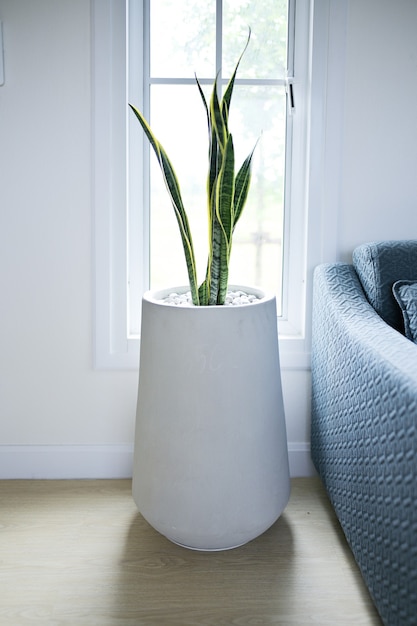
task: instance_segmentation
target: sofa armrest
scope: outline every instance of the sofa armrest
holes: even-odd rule
[[[411,623],[417,613],[417,346],[385,323],[367,301],[353,266],[343,263],[318,266],[314,278],[312,368],[312,457],[373,598],[385,623]]]
[[[416,345],[385,323],[368,302],[353,266],[345,263],[323,264],[315,269],[314,279],[313,328],[313,338],[314,344],[313,359],[324,345],[327,352],[330,348],[327,342],[331,340],[328,335],[329,324],[335,324],[339,332],[332,335],[337,356],[340,346],[339,342],[343,342],[343,348],[351,352],[354,345],[366,353],[366,361],[371,358],[377,361],[378,366],[388,370],[390,376],[397,375],[405,383],[411,385],[413,392],[417,394],[417,354]],[[343,361],[342,354],[339,360]],[[391,368],[395,370],[395,375]]]

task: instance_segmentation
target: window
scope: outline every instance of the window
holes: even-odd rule
[[[248,3],[242,0],[221,0],[205,3],[194,0],[147,0],[143,3],[144,61],[131,50],[129,76],[143,69],[143,93],[137,93],[141,108],[171,159],[178,175],[196,250],[199,281],[203,280],[206,268],[207,248],[206,178],[207,174],[207,134],[206,115],[194,77],[194,69],[208,101],[215,76],[223,89],[226,85],[248,38],[248,23],[252,30],[250,43],[241,62],[235,85],[229,124],[234,137],[237,169],[256,144],[251,187],[245,213],[234,234],[229,281],[233,284],[260,286],[277,294],[278,309],[281,314],[282,290],[282,254],[286,160],[286,141],[289,146],[292,140],[291,107],[287,107],[286,88],[293,73],[293,2],[288,6],[287,0],[267,0],[261,3]],[[129,215],[139,210],[149,211],[149,267],[145,268],[143,283],[155,288],[187,284],[187,273],[174,214],[154,155],[149,158],[149,145],[141,146],[134,135],[143,132],[133,119],[129,132],[139,151],[144,148],[145,169],[151,173],[141,177],[144,181],[139,197],[130,196]],[[130,332],[139,334],[140,299],[134,278],[130,291]],[[136,258],[129,266],[129,275],[133,276],[139,271]],[[130,168],[131,176],[137,176],[139,171],[136,166],[134,171]],[[288,159],[287,171],[292,167]]]
[[[323,142],[324,133],[323,106],[313,110],[312,73],[316,66],[316,90],[323,89],[326,77],[328,23],[333,13],[338,12],[330,0],[314,3],[314,15],[307,0],[274,0],[266,13],[264,4],[226,0],[203,4],[197,13],[192,11],[193,0],[151,0],[93,0],[93,176],[95,219],[95,298],[96,312],[95,351],[97,367],[136,368],[138,363],[140,298],[145,288],[187,281],[181,243],[160,174],[137,121],[127,112],[127,101],[141,107],[177,169],[195,240],[206,235],[205,197],[199,199],[198,193],[205,195],[206,157],[204,150],[205,115],[192,72],[194,68],[205,89],[210,87],[215,73],[220,70],[223,83],[244,46],[248,22],[252,29],[251,43],[238,74],[231,115],[237,127],[232,132],[243,157],[248,153],[262,132],[247,208],[235,234],[230,282],[258,283],[278,294],[281,361],[285,367],[309,367],[307,322],[308,310],[308,273],[322,243],[319,236],[312,237],[314,244],[307,246],[314,208],[320,204],[321,185],[312,185],[308,177],[324,163]],[[201,157],[194,156],[195,146],[186,145],[174,135],[179,125],[171,122],[183,113],[190,125],[190,111],[198,117],[191,133],[202,150]],[[193,99],[188,110],[173,110],[172,102]],[[311,47],[313,22],[319,33],[317,51]],[[167,40],[167,28],[173,31],[168,53],[159,43]],[[265,46],[270,24],[278,39]],[[205,262],[204,241],[195,241],[196,249],[203,249]],[[271,50],[272,61],[261,57],[264,52]],[[239,8],[240,4],[254,11],[248,15]],[[262,124],[254,112],[262,110]],[[193,153],[191,164],[183,153]],[[291,84],[293,103],[287,97]],[[316,217],[325,215],[321,206]],[[337,115],[331,120],[336,129]],[[179,12],[182,21],[174,23]],[[312,164],[312,150],[316,158]]]

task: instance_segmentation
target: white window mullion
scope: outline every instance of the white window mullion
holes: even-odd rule
[[[289,19],[289,28],[293,30],[294,36],[288,47],[288,74],[291,80],[295,102],[295,111],[291,111],[289,99],[287,97],[287,131],[292,134],[287,146],[286,205],[291,208],[285,213],[284,236],[283,293],[284,311],[279,326],[281,336],[288,338],[281,352],[290,354],[294,351],[299,354],[306,354],[308,347],[306,340],[306,292],[307,278],[306,274],[307,264],[307,231],[308,209],[307,203],[308,165],[309,146],[308,141],[308,125],[310,101],[309,87],[310,13],[304,9],[301,2],[295,2],[290,6]]]
[[[291,211],[289,210],[292,200],[292,178],[291,173],[293,169],[293,117],[292,104],[290,100],[291,95],[288,89],[293,88],[294,74],[295,28],[295,12],[296,0],[294,0],[288,4],[288,30],[287,53],[286,85],[287,97],[286,124],[286,146],[285,165],[286,171],[284,195],[284,204],[286,209],[284,213],[283,241],[282,260],[281,323],[281,331],[285,325],[287,334],[288,332],[290,286],[291,286],[290,273],[291,260],[290,255]]]
[[[128,149],[127,172],[127,233],[128,247],[126,256],[128,291],[128,306],[127,335],[136,341],[140,333],[140,319],[136,313],[140,310],[142,294],[149,286],[149,161],[147,153],[148,147],[142,134],[137,132],[137,122],[132,113],[128,110],[128,124],[127,143]],[[149,110],[149,44],[146,38],[149,29],[144,28],[144,22],[149,20],[149,2],[133,2],[127,1],[128,13],[127,24],[128,40],[126,53],[127,57],[128,91],[127,100],[142,110]],[[138,33],[144,33],[144,37],[138,37]],[[140,210],[134,208],[139,204]]]
[[[138,346],[130,342],[127,336],[127,277],[125,252],[127,248],[126,179],[126,146],[127,124],[126,97],[126,6],[117,0],[92,0],[92,75],[93,79],[92,136],[92,199],[94,214],[94,224],[95,330],[94,334],[95,366],[101,368],[120,368],[137,366]]]
[[[220,83],[222,76],[222,52],[223,30],[223,0],[216,0],[216,31],[215,54],[215,68],[216,76],[218,76],[219,84],[222,84]]]

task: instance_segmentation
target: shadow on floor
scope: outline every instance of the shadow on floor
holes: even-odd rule
[[[139,513],[133,518],[126,538],[125,549],[119,571],[120,575],[114,609],[118,619],[124,626],[146,624],[193,626],[201,624],[220,626],[224,624],[273,623],[266,616],[278,604],[285,615],[285,607],[289,600],[289,587],[292,583],[293,538],[291,528],[284,513],[275,524],[260,537],[241,547],[231,550],[219,552],[200,552],[185,549],[172,543],[151,528]],[[265,620],[260,622],[261,613]]]

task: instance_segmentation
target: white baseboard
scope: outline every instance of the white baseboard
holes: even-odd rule
[[[316,476],[317,474],[311,458],[311,450],[309,442],[288,442],[289,463],[290,471],[290,475],[292,478],[297,477],[303,477]]]
[[[128,478],[132,477],[133,455],[133,444],[117,444],[115,445],[0,445],[0,479],[107,479]],[[289,451],[290,473],[292,477],[316,475],[310,457],[310,443],[293,443],[289,442],[288,447]]]
[[[132,476],[133,453],[133,444],[119,444],[115,445],[0,445],[0,479],[90,479],[128,478]]]

